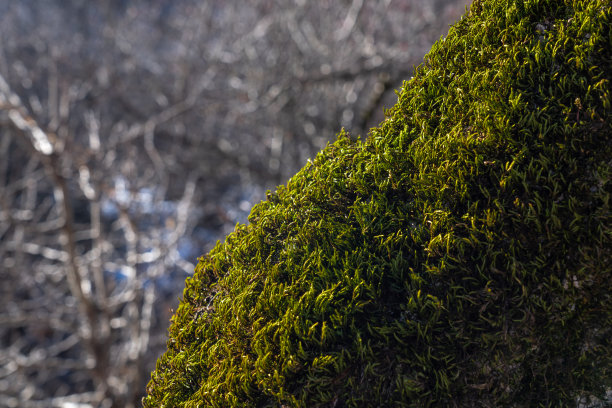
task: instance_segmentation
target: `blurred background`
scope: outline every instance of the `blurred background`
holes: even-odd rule
[[[464,12],[468,0],[95,0],[0,0],[0,407],[137,407],[158,356],[164,351],[168,322],[180,299],[185,278],[191,275],[198,258],[248,217],[251,206],[265,198],[265,191],[285,182],[336,135],[342,126],[357,138],[384,119],[384,110],[396,102],[396,92],[432,46]]]

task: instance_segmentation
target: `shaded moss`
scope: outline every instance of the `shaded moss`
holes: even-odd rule
[[[386,120],[362,142],[343,133],[289,181],[252,210],[248,226],[241,225],[199,262],[194,276],[187,281],[183,299],[170,328],[168,350],[159,360],[144,398],[145,407],[258,407],[575,406],[577,398],[601,397],[612,385],[612,282],[611,229],[612,39],[610,28],[612,5],[607,1],[482,1],[475,1],[467,14],[434,46],[411,80],[405,82]]]

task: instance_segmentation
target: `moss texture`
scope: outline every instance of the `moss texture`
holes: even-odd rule
[[[603,395],[612,385],[612,238],[610,205],[612,160],[612,40],[610,28],[612,5],[609,1],[516,1],[476,1],[465,16],[433,48],[401,91],[386,120],[362,142],[343,133],[289,181],[252,210],[248,225],[241,225],[200,261],[170,326],[167,352],[159,359],[144,400],[145,407],[402,407],[453,406],[575,406],[577,399]]]

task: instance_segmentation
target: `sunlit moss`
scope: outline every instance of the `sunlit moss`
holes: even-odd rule
[[[612,386],[612,237],[610,208],[612,151],[611,91],[612,61],[611,5],[608,1],[476,0],[467,14],[434,46],[411,80],[405,83],[387,119],[360,142],[343,133],[289,181],[252,210],[248,226],[242,226],[200,260],[194,277],[187,281],[184,298],[172,321],[167,352],[160,358],[144,399],[145,407],[282,407],[573,406],[580,397],[600,396]]]

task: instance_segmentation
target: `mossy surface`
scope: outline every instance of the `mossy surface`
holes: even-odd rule
[[[612,385],[612,236],[610,207],[612,159],[612,64],[611,3],[607,1],[482,1],[476,1],[467,14],[435,45],[410,80],[405,83],[387,119],[362,142],[343,133],[289,181],[252,210],[247,226],[241,225],[199,262],[194,276],[187,281],[183,299],[170,327],[168,351],[159,359],[144,400],[145,407],[411,407],[440,406],[575,406],[577,399],[603,395]]]

